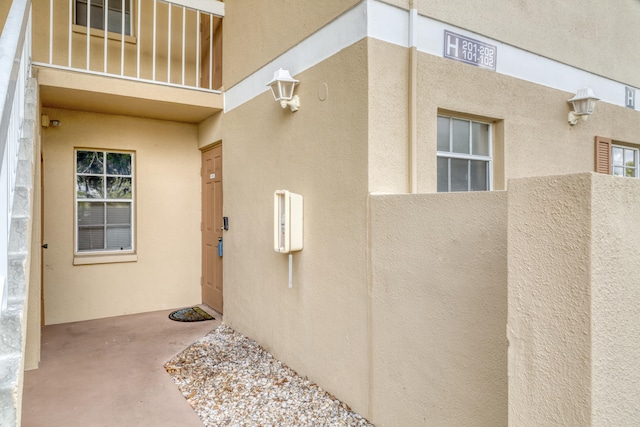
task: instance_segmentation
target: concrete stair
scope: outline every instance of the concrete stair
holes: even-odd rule
[[[20,418],[24,356],[24,346],[26,330],[26,315],[28,291],[31,232],[32,199],[32,184],[35,164],[34,155],[35,132],[37,108],[37,83],[35,79],[30,79],[27,86],[23,137],[20,142],[19,155],[9,237],[8,260],[8,309],[0,315],[0,426],[13,427],[19,425]]]

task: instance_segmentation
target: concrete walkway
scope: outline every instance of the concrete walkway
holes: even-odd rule
[[[42,358],[39,369],[26,372],[23,402],[22,427],[82,426],[87,427],[202,427],[202,423],[163,368],[164,362],[219,325],[221,316],[206,308],[217,320],[201,322],[187,323],[171,321],[167,316],[172,310],[66,324],[47,326],[42,330]]]

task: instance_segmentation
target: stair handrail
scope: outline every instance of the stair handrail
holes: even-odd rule
[[[0,156],[4,153],[12,107],[17,85],[20,66],[31,8],[31,0],[13,0],[12,4],[1,35],[0,36]],[[0,157],[0,164],[2,163],[2,157]]]
[[[24,113],[24,93],[26,82],[26,76],[30,74],[30,34],[31,0],[13,0],[0,37],[0,181],[3,185],[0,189],[0,314],[7,309],[7,297],[8,251],[10,219],[12,200],[12,195],[15,188],[15,161],[11,158],[5,158],[7,151],[13,156],[17,151],[22,130],[22,124]]]

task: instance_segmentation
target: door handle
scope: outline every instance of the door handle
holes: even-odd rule
[[[48,245],[49,244],[45,243],[40,246],[44,249],[48,249]]]

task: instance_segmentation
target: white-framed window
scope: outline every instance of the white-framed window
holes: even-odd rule
[[[613,145],[611,147],[611,175],[618,176],[638,178],[640,176],[638,167],[639,161],[639,149],[625,146]]]
[[[109,32],[128,35],[131,36],[131,0],[75,0],[75,21],[76,25],[87,26],[87,21],[90,20],[90,27],[101,30],[105,30],[105,4],[108,11],[106,15],[107,24]],[[124,32],[122,27],[123,21],[123,9],[124,11]],[[91,7],[89,12],[87,6],[90,1]]]
[[[492,189],[492,129],[489,123],[476,121],[455,117],[439,115],[437,119],[437,192],[473,191],[487,191]]]
[[[133,252],[134,248],[134,153],[85,149],[76,149],[75,154],[76,174],[76,253],[81,254],[86,253]]]

